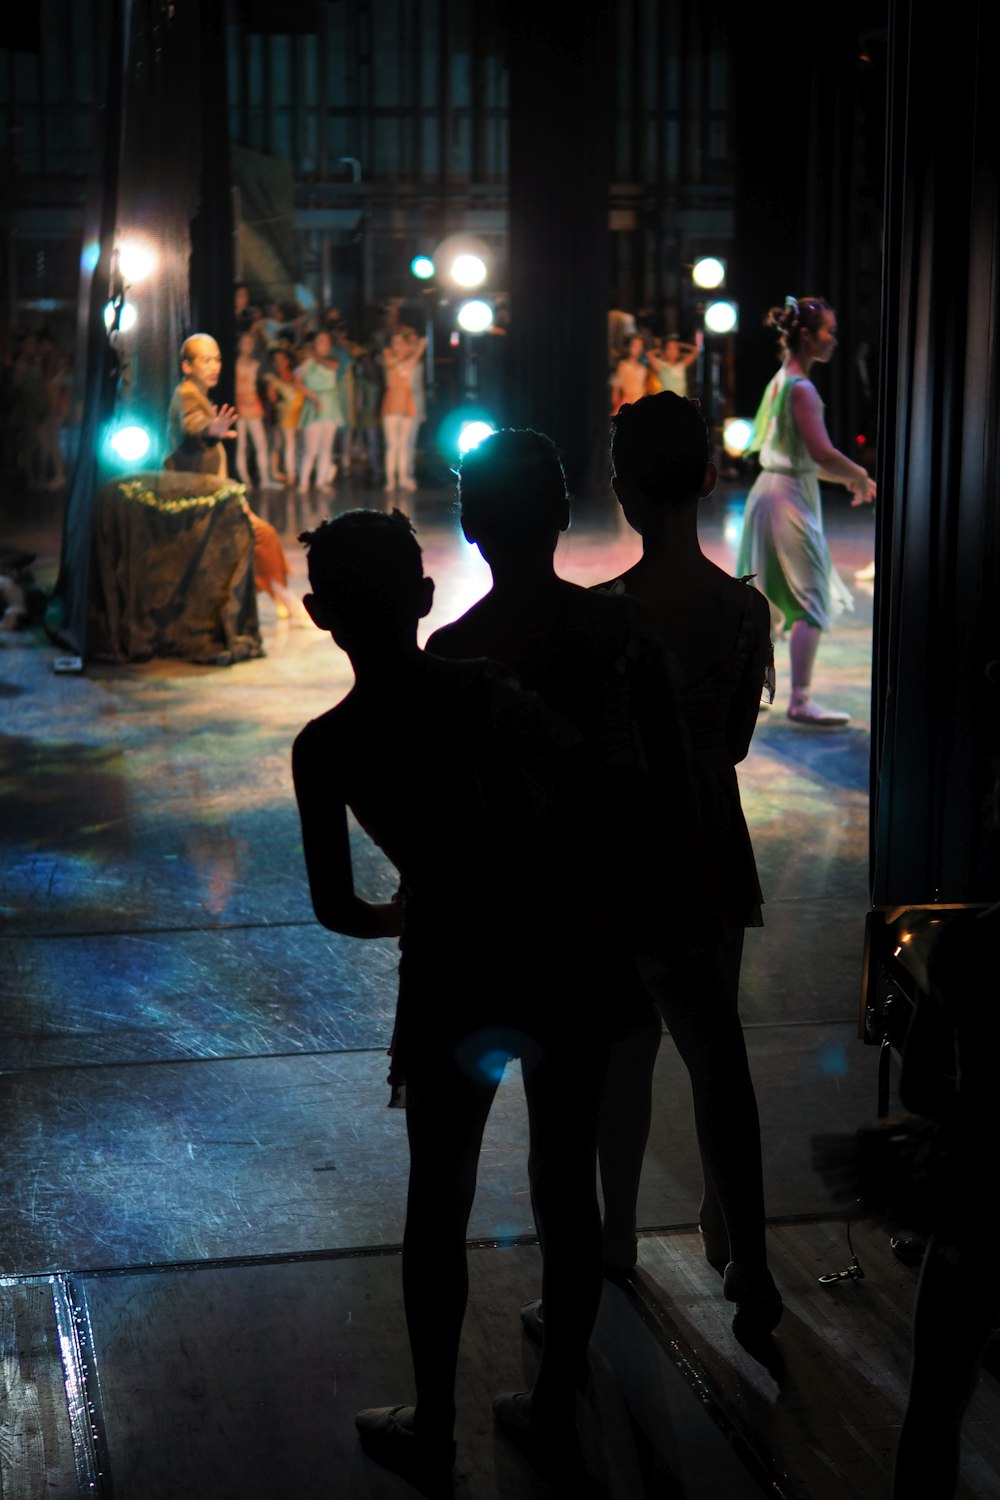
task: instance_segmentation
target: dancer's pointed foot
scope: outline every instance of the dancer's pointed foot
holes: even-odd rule
[[[830,710],[819,705],[810,699],[791,701],[787,711],[788,718],[794,722],[804,724],[811,727],[842,727],[849,723],[851,715],[842,711]]]

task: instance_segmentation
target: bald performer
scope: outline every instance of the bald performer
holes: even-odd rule
[[[222,366],[221,352],[216,341],[207,334],[197,333],[188,338],[181,347],[180,361],[183,378],[176,388],[171,400],[168,417],[170,452],[164,462],[164,468],[226,477],[228,472],[225,451],[220,440],[235,437],[236,408],[226,405],[217,407],[210,402],[208,392],[218,383]]]
[[[173,392],[168,417],[171,451],[163,463],[165,469],[200,473],[224,479],[228,476],[226,454],[221,440],[235,437],[236,408],[228,405],[217,407],[211,403],[207,394],[218,382],[222,365],[221,350],[213,338],[200,332],[189,337],[181,347],[180,363],[184,377]],[[240,502],[253,528],[255,585],[258,592],[266,592],[274,598],[279,619],[294,616],[300,623],[308,623],[308,617],[288,587],[289,569],[280,538],[275,528],[252,511],[243,494]]]

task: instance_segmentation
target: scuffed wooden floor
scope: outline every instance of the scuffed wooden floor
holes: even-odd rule
[[[818,1277],[845,1270],[853,1262],[844,1221],[774,1224],[768,1230],[771,1265],[787,1306],[775,1338],[785,1367],[779,1380],[739,1347],[731,1335],[728,1306],[718,1298],[719,1279],[701,1257],[695,1231],[644,1237],[640,1242],[640,1281],[644,1294],[660,1308],[664,1326],[687,1352],[712,1396],[768,1472],[779,1492],[806,1500],[876,1500],[889,1494],[894,1451],[905,1406],[909,1374],[910,1322],[919,1273],[900,1264],[891,1252],[887,1227],[864,1219],[851,1224],[851,1241],[865,1278],[821,1286]],[[1000,1385],[985,1373],[964,1424],[961,1496],[968,1500],[1000,1498]]]
[[[85,1495],[123,1500],[405,1500],[416,1492],[362,1457],[352,1421],[359,1407],[409,1400],[411,1388],[396,1252],[375,1251],[6,1280],[0,1284],[0,1491],[5,1500],[76,1500]],[[823,1288],[816,1278],[850,1263],[843,1223],[826,1221],[775,1225],[770,1232],[772,1263],[787,1300],[778,1340],[785,1367],[780,1381],[739,1348],[717,1277],[702,1261],[697,1233],[683,1231],[642,1237],[636,1292],[607,1285],[591,1349],[591,1382],[579,1409],[585,1449],[611,1500],[750,1500],[764,1492],[794,1500],[863,1500],[886,1495],[906,1390],[909,1315],[917,1277],[894,1261],[883,1229],[861,1222],[851,1231],[866,1279]],[[497,1391],[531,1385],[538,1355],[519,1329],[518,1308],[538,1290],[538,1251],[531,1245],[470,1248],[471,1293],[459,1374],[456,1500],[540,1500],[551,1491],[493,1429],[490,1404]],[[1000,1387],[985,1375],[966,1422],[961,1500],[1000,1497]]]

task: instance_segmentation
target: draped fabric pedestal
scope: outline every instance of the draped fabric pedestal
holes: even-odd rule
[[[254,577],[254,537],[241,483],[181,471],[140,472],[103,486],[96,497],[92,535],[87,652],[90,659],[119,662],[142,661],[157,656],[181,658],[206,665],[227,665],[262,655]]]

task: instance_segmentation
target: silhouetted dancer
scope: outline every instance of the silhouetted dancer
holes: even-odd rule
[[[580,915],[573,864],[553,835],[553,801],[561,776],[573,777],[580,735],[485,662],[444,662],[417,649],[417,623],[431,607],[433,583],[422,575],[421,554],[409,524],[399,513],[349,512],[305,535],[312,589],[305,608],[351,657],[356,683],[343,702],[305,728],[294,743],[293,770],[314,909],[324,926],[358,937],[402,935],[399,993],[390,1078],[396,1096],[405,1091],[410,1172],[403,1254],[403,1291],[416,1383],[416,1405],[362,1411],[356,1422],[368,1454],[425,1487],[445,1488],[454,1454],[454,1382],[467,1285],[465,1238],[484,1126],[507,1056],[521,1058],[530,1129],[532,1193],[543,1243],[543,1278],[552,1320],[534,1392],[511,1402],[515,1417],[541,1444],[556,1469],[577,1463],[573,1423],[575,1388],[600,1289],[600,1222],[595,1183],[596,1122],[606,1054],[602,947]],[[400,871],[402,898],[381,904],[365,901],[353,887],[347,808]],[[400,775],[400,748],[405,746],[407,773]]]
[[[707,1258],[724,1276],[724,1295],[738,1305],[733,1330],[746,1342],[767,1334],[778,1322],[783,1306],[767,1267],[758,1110],[737,1006],[744,927],[761,925],[761,896],[750,839],[742,811],[735,767],[747,754],[765,681],[773,696],[773,664],[767,601],[744,579],[732,579],[701,553],[697,528],[698,503],[716,487],[717,471],[710,459],[709,437],[698,404],[666,391],[622,408],[612,423],[612,482],[627,521],[643,539],[643,556],[624,576],[600,587],[634,599],[677,668],[680,707],[689,731],[700,821],[702,865],[711,911],[721,925],[722,941],[698,953],[653,930],[636,952],[640,972],[690,1074],[705,1184],[700,1220]],[[617,1117],[607,1110],[601,1130],[602,1178],[635,1178],[645,1145],[645,1132],[628,1139],[629,1120],[641,1127],[639,1113]],[[656,1051],[652,1036],[644,1073],[627,1074],[637,1054],[611,1058],[608,1098],[634,1095],[650,1088]]]
[[[704,940],[704,904],[694,848],[693,804],[684,735],[662,653],[643,628],[630,601],[611,599],[558,578],[552,564],[558,536],[569,524],[569,504],[558,454],[548,438],[530,431],[502,431],[489,437],[463,458],[459,483],[463,531],[479,547],[493,574],[492,590],[457,621],[432,635],[427,650],[454,658],[484,655],[504,663],[582,732],[585,750],[575,794],[565,820],[565,845],[572,854],[595,927],[610,934],[615,957],[609,976],[608,1004],[618,1015],[617,1038],[608,1033],[608,1045],[646,1055],[650,1029],[658,1037],[659,1025],[638,982],[631,950],[650,928],[668,926],[675,942]],[[606,1211],[603,1250],[605,1272],[626,1274],[636,1263],[635,1198],[642,1153],[640,1148],[631,1183],[602,1177],[606,1200],[615,1198],[632,1221],[624,1233],[616,1223],[609,1235]],[[649,1081],[636,1104],[648,1132]],[[597,1311],[600,1269],[596,1264],[589,1310]],[[551,1327],[550,1295],[543,1284],[546,1341]]]

